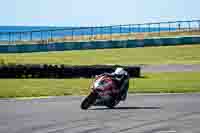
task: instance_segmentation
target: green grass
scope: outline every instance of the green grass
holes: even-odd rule
[[[187,45],[183,46],[176,46],[156,47],[134,48],[113,49],[95,50],[68,51],[62,52],[35,53],[15,54],[0,54],[0,61],[6,63],[20,63],[25,64],[29,63],[34,64],[39,64],[43,63],[52,64],[60,64],[79,65],[83,65],[106,64],[117,64],[121,65],[138,64],[199,64],[200,62],[200,45]]]
[[[90,92],[88,88],[91,81],[91,79],[1,79],[0,82],[0,98],[15,97],[28,97],[49,96],[53,96],[74,95],[86,95]],[[129,92],[132,93],[171,93],[196,92],[200,92],[200,81],[199,83],[200,76],[200,72],[184,72],[180,73],[176,72],[178,73],[146,73],[144,74],[144,78],[132,79],[131,78]]]
[[[164,93],[176,93],[195,92],[200,92],[200,72],[167,72],[165,73],[148,73],[144,74],[144,78],[139,78],[135,80],[134,85],[135,86],[131,85],[133,89],[130,89],[130,92],[139,93]]]

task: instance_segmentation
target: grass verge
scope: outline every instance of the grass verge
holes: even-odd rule
[[[90,90],[88,88],[91,81],[91,79],[1,79],[0,82],[0,98],[17,97],[28,97],[49,96],[53,96],[74,95],[86,95],[88,94]],[[178,72],[174,73],[144,73],[144,77],[145,78],[131,79],[129,92],[132,93],[177,93],[196,92],[200,92],[200,81],[199,83],[200,76],[200,72]]]
[[[121,65],[144,64],[199,64],[200,62],[200,45],[185,45],[181,46],[174,46],[156,47],[134,48],[111,49],[95,50],[85,50],[75,51],[53,52],[40,53],[6,54],[0,54],[0,61],[6,64],[11,63],[16,64],[56,64],[79,65],[84,65],[107,64],[117,64]]]

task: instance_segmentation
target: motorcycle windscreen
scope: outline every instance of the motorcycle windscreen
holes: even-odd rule
[[[106,78],[102,77],[98,79],[94,82],[94,87],[98,92],[100,96],[107,96],[112,94],[114,89],[115,89],[115,86],[113,81],[109,78]]]

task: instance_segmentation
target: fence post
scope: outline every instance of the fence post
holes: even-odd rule
[[[132,31],[131,27],[132,29],[132,25],[130,24],[128,25],[129,29],[129,33],[130,35]]]
[[[198,22],[199,30],[200,32],[200,19]]]
[[[181,27],[181,22],[178,22],[178,29],[180,33]]]
[[[71,29],[72,32],[71,39],[74,40],[74,28]]]
[[[188,28],[189,32],[191,29],[191,24],[188,20],[188,26],[189,30]]]
[[[43,33],[44,32],[40,31],[41,35],[41,38],[40,38],[42,42],[43,38]]]
[[[131,26],[133,25],[129,24],[129,32],[128,39],[129,41],[132,37],[131,30]]]
[[[121,24],[120,26],[120,35],[121,37],[122,29]]]
[[[93,40],[93,27],[90,27],[91,31],[90,38],[90,40]]]
[[[3,33],[0,32],[0,40],[3,41]],[[1,36],[2,34],[2,38]]]
[[[131,33],[131,24],[127,25],[129,26],[129,33]]]
[[[112,40],[112,26],[110,26],[110,40]]]
[[[9,44],[11,44],[11,32],[8,33],[9,39]]]
[[[169,21],[168,25],[169,23],[169,32],[171,32],[171,23]]]
[[[84,28],[82,32],[82,28],[80,28],[81,40],[82,41],[84,41]]]
[[[103,40],[103,27],[100,27],[100,34],[101,38],[99,38]]]
[[[3,41],[3,33],[0,32],[0,41]],[[2,34],[2,38],[1,36]]]
[[[16,45],[16,40],[17,32],[12,33],[14,34],[13,37],[13,41]]]
[[[32,39],[32,31],[30,31],[30,39],[32,42],[33,37]]]
[[[162,24],[158,23],[159,29],[159,35],[160,37],[161,27],[160,25]]]
[[[140,32],[140,28],[141,24],[138,24],[138,32]]]
[[[22,32],[19,32],[20,36],[19,40],[21,41],[22,39]]]
[[[151,29],[150,28],[151,24],[149,22],[148,27],[148,32],[151,32]]]
[[[51,43],[53,41],[52,32],[54,31],[50,31],[50,37]]]

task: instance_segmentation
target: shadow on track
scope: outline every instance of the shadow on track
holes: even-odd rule
[[[103,107],[105,108],[98,108],[88,109],[91,110],[139,110],[137,109],[144,110],[150,110],[157,109],[161,109],[161,107],[121,107],[109,108]]]

